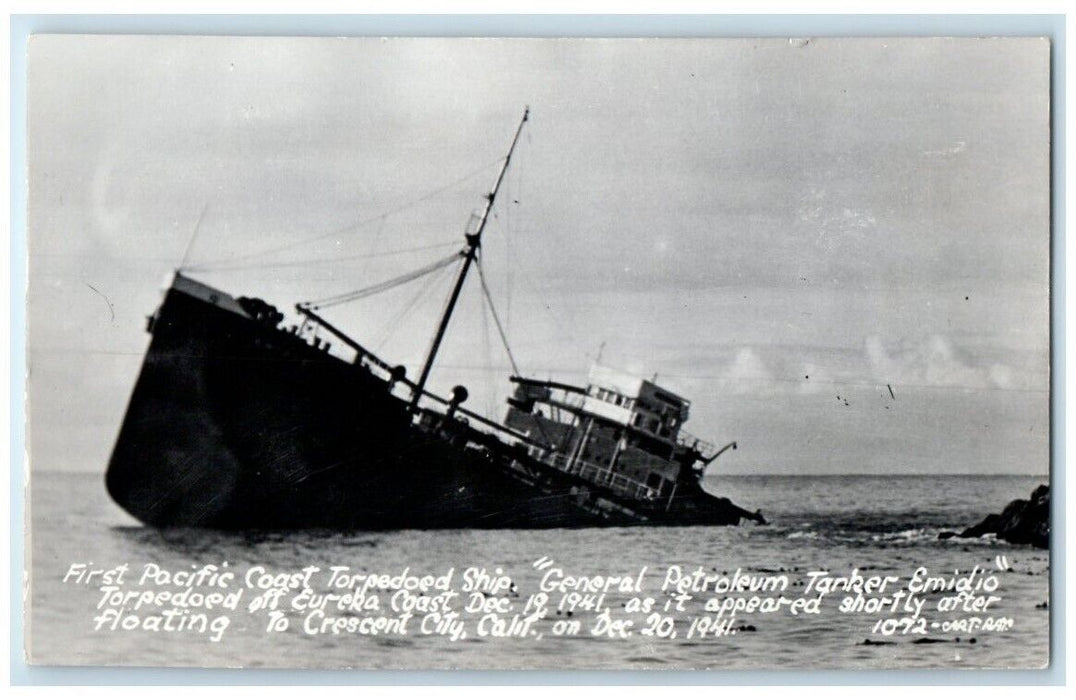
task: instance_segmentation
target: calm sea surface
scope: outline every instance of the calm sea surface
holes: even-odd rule
[[[1017,498],[1026,498],[1045,477],[844,477],[720,476],[709,482],[709,488],[750,509],[760,508],[771,524],[751,527],[633,528],[536,531],[410,531],[383,533],[223,533],[189,530],[160,531],[141,527],[108,500],[100,475],[40,473],[33,476],[30,508],[32,564],[28,642],[34,663],[96,665],[443,669],[447,668],[668,669],[893,668],[1039,668],[1049,660],[1049,558],[1047,552],[990,540],[938,540],[939,531],[962,529]],[[266,634],[264,618],[237,613],[219,643],[196,632],[94,631],[93,618],[101,593],[94,587],[62,582],[71,562],[92,562],[100,566],[159,564],[164,569],[189,570],[192,564],[223,564],[238,572],[259,564],[271,572],[346,565],[356,572],[442,573],[455,566],[457,586],[465,567],[503,568],[523,595],[537,590],[541,572],[532,564],[546,556],[569,574],[634,574],[647,565],[647,589],[657,591],[669,566],[733,573],[785,574],[800,591],[809,571],[827,570],[838,576],[856,567],[865,575],[909,576],[920,565],[939,575],[983,569],[998,577],[1000,600],[985,615],[1012,619],[1011,630],[965,633],[932,629],[925,634],[883,634],[873,626],[887,615],[837,612],[842,593],[826,598],[818,615],[737,614],[735,635],[686,639],[689,620],[704,612],[673,613],[677,638],[637,635],[624,639],[553,636],[549,626],[564,618],[552,615],[536,625],[542,637],[469,637],[456,643],[438,635],[304,635],[300,615],[286,632]],[[605,601],[615,611],[631,596],[614,594]],[[932,621],[977,616],[934,613]],[[927,608],[935,607],[940,596],[927,596]],[[593,619],[580,611],[576,620]]]

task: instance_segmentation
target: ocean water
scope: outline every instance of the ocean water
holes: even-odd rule
[[[100,475],[37,472],[31,484],[27,640],[32,664],[399,669],[824,669],[967,668],[1041,668],[1049,661],[1049,553],[993,540],[938,540],[940,531],[962,529],[1017,498],[1025,498],[1045,477],[716,476],[707,487],[750,509],[760,508],[769,521],[766,526],[586,529],[542,531],[260,532],[232,533],[192,530],[161,531],[142,527],[109,501]],[[1010,620],[1005,630],[962,632],[937,628],[883,631],[878,620],[904,614],[839,612],[837,603],[849,593],[832,593],[824,599],[817,614],[736,613],[731,634],[687,637],[691,620],[709,616],[700,605],[714,593],[697,595],[683,612],[664,612],[677,636],[640,633],[649,615],[640,614],[633,635],[624,638],[588,635],[556,636],[553,625],[567,626],[567,611],[548,614],[524,637],[477,636],[456,640],[436,634],[378,635],[303,633],[301,614],[282,632],[267,633],[265,617],[236,612],[218,642],[197,631],[95,630],[93,619],[102,594],[96,586],[62,581],[73,562],[109,567],[128,562],[133,572],[150,563],[174,571],[227,562],[231,572],[262,565],[270,572],[296,571],[308,566],[349,566],[353,572],[440,574],[453,567],[457,589],[467,567],[501,568],[520,595],[510,599],[516,607],[538,588],[544,570],[534,564],[550,560],[567,574],[635,575],[645,566],[646,591],[656,594],[670,566],[709,573],[788,577],[790,599],[801,595],[810,571],[908,578],[921,565],[935,576],[977,570],[995,578],[999,586],[988,612],[937,612],[942,594],[926,595],[923,617],[939,623],[977,617]],[[630,594],[613,593],[602,602],[623,618]],[[586,632],[595,622],[594,613],[577,608],[573,616]]]

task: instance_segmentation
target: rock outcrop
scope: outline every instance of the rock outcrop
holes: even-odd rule
[[[1010,502],[1000,514],[989,514],[982,522],[959,533],[942,533],[939,538],[946,539],[950,537],[974,538],[993,533],[1000,539],[1015,544],[1028,544],[1045,549],[1049,547],[1050,524],[1050,501],[1049,486],[1041,485],[1033,491],[1029,500],[1018,499]]]

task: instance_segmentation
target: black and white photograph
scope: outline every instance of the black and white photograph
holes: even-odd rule
[[[1047,37],[365,38],[37,34],[27,45],[27,419],[25,655],[32,666],[450,670],[776,670],[1043,669],[1051,663],[1051,42]]]

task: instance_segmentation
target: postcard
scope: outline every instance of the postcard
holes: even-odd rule
[[[1041,669],[1050,663],[1050,277],[1051,47],[1048,38],[483,39],[60,35],[33,35],[28,50],[28,431],[26,655],[32,665],[353,669]]]

